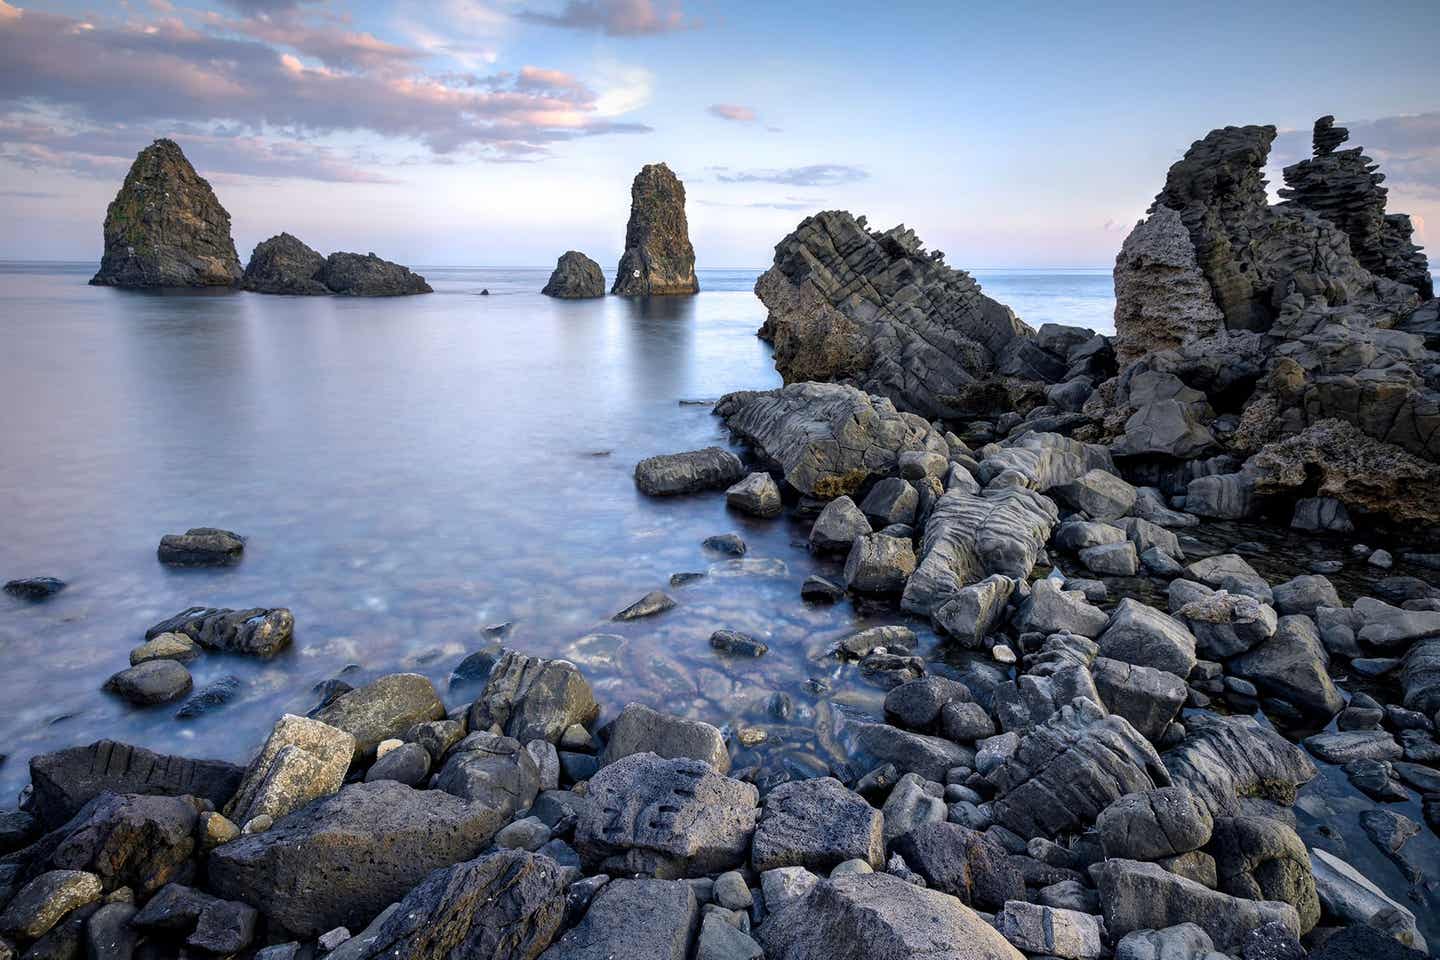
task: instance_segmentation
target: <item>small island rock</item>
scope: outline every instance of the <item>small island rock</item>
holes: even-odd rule
[[[625,250],[620,260],[611,293],[626,296],[693,294],[700,290],[694,270],[695,255],[688,236],[688,225],[685,212],[685,191],[682,183],[664,163],[645,165],[632,183],[632,207],[626,235]]]
[[[600,265],[581,252],[572,250],[561,255],[545,287],[541,291],[544,295],[565,299],[582,299],[603,297],[605,293],[604,276]]]

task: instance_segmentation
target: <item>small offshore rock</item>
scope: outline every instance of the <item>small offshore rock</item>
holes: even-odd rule
[[[188,670],[178,662],[166,659],[146,661],[112,675],[105,683],[103,689],[119,696],[137,706],[147,706],[170,702],[184,695],[192,688],[193,680]]]
[[[768,472],[753,472],[726,490],[727,505],[731,508],[755,516],[766,518],[777,516],[783,511],[783,503],[778,485]]]
[[[33,577],[7,581],[3,588],[4,592],[12,596],[34,602],[45,600],[62,590],[66,585],[65,581],[52,577]]]
[[[191,528],[184,534],[169,534],[162,537],[156,554],[161,563],[174,566],[228,566],[239,562],[244,551],[245,538],[230,531],[214,528]]]
[[[661,591],[652,591],[634,603],[614,615],[613,620],[618,621],[625,621],[638,619],[655,615],[666,611],[676,606],[676,601]]]
[[[605,293],[605,281],[600,265],[581,252],[572,250],[566,252],[559,257],[555,268],[541,292],[544,295],[564,299],[582,299],[603,297]]]

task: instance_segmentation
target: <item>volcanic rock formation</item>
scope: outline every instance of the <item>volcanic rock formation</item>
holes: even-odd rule
[[[611,293],[626,296],[692,294],[700,291],[694,270],[695,255],[688,236],[688,226],[685,211],[685,191],[682,183],[664,163],[644,165],[632,184],[632,206],[626,234],[625,249],[619,262]]]
[[[216,197],[209,183],[197,174],[175,141],[159,138],[139,153],[115,199],[109,205],[104,225],[104,255],[91,284],[137,288],[230,286],[242,273],[230,231],[230,216]]]
[[[433,290],[423,278],[402,265],[381,259],[374,254],[335,253],[326,258],[287,232],[257,244],[239,284],[242,289],[267,294],[336,295],[375,297],[429,293]]]
[[[603,273],[599,264],[581,252],[571,250],[562,255],[541,294],[558,298],[571,299],[597,298],[606,295]]]

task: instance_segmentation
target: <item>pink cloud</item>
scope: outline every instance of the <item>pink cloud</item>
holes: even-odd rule
[[[719,118],[731,121],[745,123],[754,123],[757,118],[757,113],[753,108],[734,104],[715,104],[706,108],[710,114]]]

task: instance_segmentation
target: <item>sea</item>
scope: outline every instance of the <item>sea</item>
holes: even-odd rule
[[[807,526],[793,517],[756,520],[727,511],[722,495],[648,499],[634,489],[633,465],[646,456],[730,442],[710,405],[726,391],[780,386],[768,346],[755,336],[766,312],[751,291],[759,270],[701,270],[697,297],[560,301],[539,295],[549,268],[419,267],[436,293],[396,299],[295,298],[220,291],[135,292],[86,285],[95,264],[0,262],[0,579],[56,575],[69,585],[43,604],[0,598],[0,810],[17,801],[34,754],[109,737],[168,752],[245,762],[281,713],[307,713],[333,678],[358,686],[387,672],[415,671],[432,679],[450,707],[469,702],[479,691],[451,674],[463,657],[498,642],[527,654],[572,659],[588,677],[607,717],[633,700],[725,728],[762,728],[765,742],[735,751],[735,766],[764,785],[828,772],[845,763],[846,722],[880,716],[884,692],[826,654],[837,640],[865,626],[908,621],[896,610],[802,604],[799,585],[812,573],[838,578],[841,564],[806,551]],[[100,690],[152,625],[192,606],[291,608],[296,623],[293,647],[271,661],[209,653],[191,665],[197,689],[233,676],[238,695],[193,719],[176,719],[178,703],[138,710]],[[1113,331],[1110,270],[974,269],[982,288],[1034,326],[1051,321]],[[172,569],[156,562],[160,536],[198,526],[224,527],[248,537],[242,562],[224,569]],[[1371,806],[1342,776],[1324,776],[1300,811],[1315,842],[1329,842],[1323,824]],[[1354,829],[1333,832],[1346,856],[1403,898],[1405,878]],[[946,648],[924,623],[908,622],[938,671],[995,669]],[[770,645],[759,659],[726,658],[707,642],[719,627],[749,633]],[[614,613],[657,588],[677,599],[677,608],[652,619],[614,623]],[[749,546],[739,560],[707,551],[704,539],[737,532]],[[706,575],[671,587],[675,573]]]

